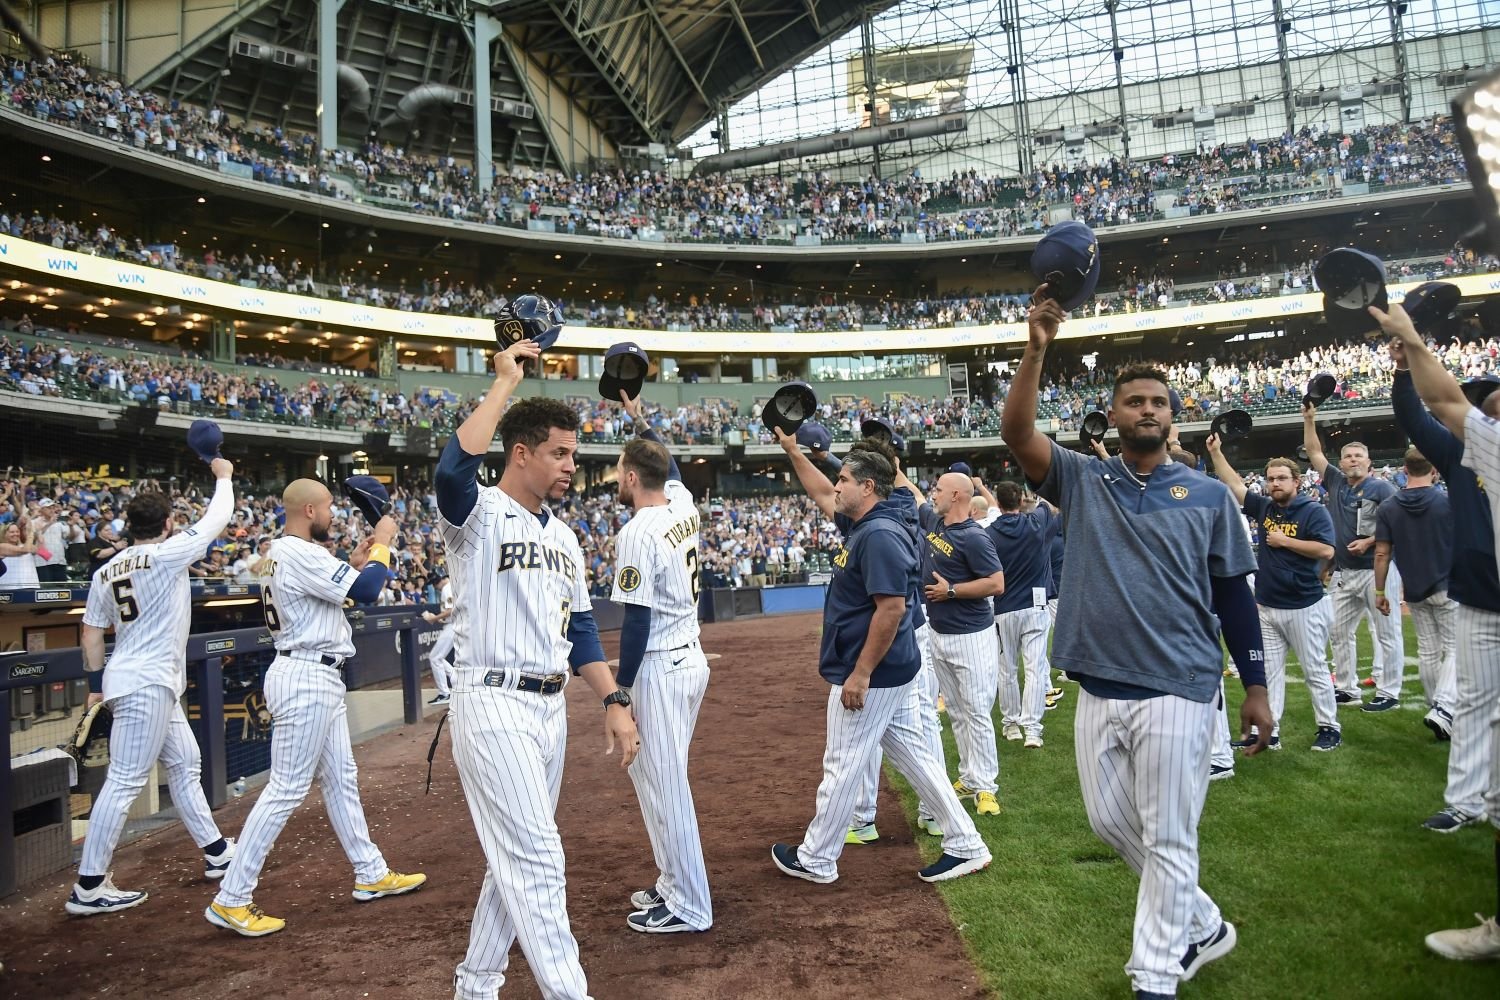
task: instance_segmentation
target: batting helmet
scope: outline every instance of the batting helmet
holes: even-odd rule
[[[383,484],[371,476],[359,475],[347,478],[343,485],[350,502],[362,513],[368,523],[372,526],[388,513],[391,506],[388,492]]]
[[[502,306],[495,322],[495,335],[498,346],[503,351],[526,339],[534,340],[544,350],[550,348],[559,338],[564,320],[561,308],[546,297],[533,294],[525,294],[508,301]]]

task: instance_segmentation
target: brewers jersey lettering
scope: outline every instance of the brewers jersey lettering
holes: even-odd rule
[[[267,628],[272,632],[278,652],[302,656],[330,655],[347,658],[355,653],[352,629],[343,611],[344,602],[358,575],[352,566],[336,558],[320,545],[294,536],[284,536],[273,541],[270,551],[272,570],[269,581],[261,586]]]

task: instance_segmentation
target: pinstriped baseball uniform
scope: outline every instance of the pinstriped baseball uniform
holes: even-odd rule
[[[1462,464],[1476,472],[1482,488],[1485,483],[1500,483],[1500,424],[1476,408],[1470,410],[1466,416],[1464,446]],[[1492,824],[1500,829],[1500,700],[1490,705],[1490,760],[1489,783],[1486,795],[1486,810]],[[1490,507],[1492,531],[1500,538],[1500,489],[1493,490],[1485,489],[1485,495]],[[1491,646],[1489,655],[1493,656],[1495,647]],[[1494,622],[1489,631],[1494,634]]]
[[[612,601],[651,608],[650,630],[644,657],[634,680],[631,697],[642,746],[630,769],[659,873],[655,888],[673,914],[696,930],[707,930],[712,924],[712,907],[697,819],[687,773],[689,746],[710,675],[707,661],[699,643],[698,606],[699,513],[687,488],[675,478],[664,484],[668,505],[639,507],[618,536]]]
[[[1374,537],[1376,509],[1397,492],[1391,484],[1368,476],[1357,486],[1351,485],[1336,463],[1329,461],[1321,477],[1328,492],[1328,510],[1335,524],[1335,554],[1332,593],[1333,612],[1332,641],[1337,691],[1358,695],[1356,631],[1361,618],[1369,618],[1375,658],[1371,673],[1377,683],[1377,697],[1399,699],[1405,663],[1403,624],[1400,615],[1382,616],[1377,609],[1374,589],[1373,550],[1362,556],[1349,552],[1348,545],[1357,538]],[[1393,605],[1399,604],[1402,583],[1396,566],[1390,566],[1385,592]]]
[[[1065,519],[1065,554],[1058,620],[1078,624],[1058,631],[1052,659],[1082,685],[1075,723],[1075,750],[1083,795],[1092,828],[1140,875],[1132,954],[1126,968],[1136,990],[1175,995],[1187,946],[1217,932],[1223,920],[1216,905],[1200,888],[1197,826],[1205,800],[1222,658],[1211,578],[1241,578],[1256,569],[1240,512],[1227,487],[1174,462],[1158,466],[1145,478],[1119,457],[1100,462],[1052,444],[1049,472],[1037,491],[1059,507]]]
[[[1041,736],[1047,692],[1052,682],[1047,646],[1051,617],[1047,611],[1047,591],[1051,584],[1051,540],[1057,527],[1054,517],[1043,508],[1029,513],[1003,513],[986,530],[1006,570],[1006,590],[992,601],[999,638],[998,693],[1004,726],[1020,726],[1027,736]],[[1019,681],[1019,666],[1024,658],[1026,679],[1024,699]]]
[[[584,1000],[588,988],[567,913],[563,845],[554,817],[567,743],[566,699],[561,689],[551,694],[516,689],[520,679],[549,679],[561,687],[569,679],[567,628],[571,613],[591,610],[581,549],[574,531],[545,508],[535,514],[497,487],[481,487],[466,520],[458,526],[440,518],[458,613],[451,710],[453,754],[486,862],[485,876],[473,916],[468,952],[457,968],[457,995],[464,1000],[490,1000],[503,985],[512,944],[518,940],[545,998]]]
[[[443,626],[429,651],[428,659],[435,686],[440,695],[450,694],[452,665],[447,660],[455,645],[456,622],[457,613],[455,609],[452,585],[451,580],[444,583],[440,593],[441,610],[445,612],[453,612]]]
[[[355,652],[352,629],[343,613],[344,602],[359,573],[315,542],[289,535],[273,540],[269,555],[274,568],[262,587],[264,613],[278,653],[263,680],[267,707],[273,719],[270,778],[244,825],[235,862],[230,866],[215,901],[222,906],[239,907],[250,903],[266,858],[293,811],[303,802],[316,776],[319,781],[329,821],[354,870],[356,884],[375,884],[389,871],[385,859],[371,840],[359,794],[357,769],[352,750],[340,663]],[[322,662],[325,657],[338,660],[333,664]]]
[[[1262,538],[1254,584],[1264,644],[1268,699],[1275,726],[1272,735],[1278,735],[1285,702],[1287,650],[1294,649],[1314,708],[1316,726],[1340,730],[1334,689],[1328,672],[1327,653],[1330,622],[1319,572],[1320,560],[1283,548],[1273,547],[1265,540],[1272,534],[1335,545],[1335,533],[1331,517],[1322,505],[1307,495],[1297,494],[1284,506],[1265,495],[1248,492],[1241,510],[1258,524]]]
[[[103,696],[113,715],[107,777],[92,810],[79,870],[80,876],[105,876],[130,807],[147,782],[152,766],[159,758],[165,767],[173,801],[193,841],[202,848],[221,839],[200,782],[201,755],[180,701],[186,689],[185,647],[189,635],[192,606],[188,569],[229,522],[233,511],[233,489],[230,480],[220,480],[201,521],[161,543],[129,546],[111,559],[93,575],[83,621],[87,626],[115,630],[115,644],[103,676]]]
[[[1428,706],[1437,710],[1440,718],[1451,719],[1451,712],[1457,702],[1455,632],[1457,604],[1447,596],[1453,561],[1453,513],[1448,493],[1434,485],[1401,489],[1392,500],[1382,504],[1377,513],[1376,540],[1391,546],[1391,562],[1403,570],[1403,592],[1417,635],[1419,675]],[[1400,615],[1400,606],[1392,603],[1391,616]]]

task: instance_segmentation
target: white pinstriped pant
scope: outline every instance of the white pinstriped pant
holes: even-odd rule
[[[174,804],[190,836],[200,848],[214,843],[221,838],[200,782],[201,752],[175,692],[162,685],[148,685],[107,702],[113,718],[109,739],[110,759],[106,779],[92,810],[79,869],[80,876],[102,876],[108,873],[110,862],[132,804],[141,792],[157,759],[164,765]]]
[[[1026,733],[1041,733],[1047,692],[1051,686],[1051,673],[1047,650],[1047,641],[1050,618],[1044,607],[1023,609],[1003,613],[995,618],[999,634],[999,697],[1004,725],[1019,724]],[[1019,683],[1018,658],[1024,658],[1026,677],[1024,694]]]
[[[588,1000],[587,984],[566,909],[565,858],[554,814],[562,777],[567,734],[566,699],[562,693],[551,695],[469,685],[461,672],[451,706],[453,754],[486,862],[485,875],[473,916],[468,951],[457,969],[455,996],[462,1000],[494,1000],[504,982],[512,944],[518,939],[544,1000]]]
[[[998,641],[995,628],[987,627],[975,633],[946,634],[933,631],[930,637],[933,669],[939,688],[943,691],[958,753],[959,778],[970,790],[996,792],[998,788],[999,758],[992,712],[997,691]]]
[[[1439,706],[1451,713],[1458,699],[1456,684],[1456,633],[1457,603],[1448,598],[1446,591],[1439,591],[1418,602],[1408,603],[1417,637],[1419,676],[1428,706]],[[1399,614],[1399,605],[1392,603],[1392,616]]]
[[[913,633],[921,658],[921,666],[916,680],[920,722],[923,734],[929,749],[946,768],[941,725],[937,710],[939,686],[932,661],[931,626],[925,623]],[[863,779],[858,803],[851,817],[850,826],[861,827],[875,823],[877,808],[877,800],[883,755],[878,752],[871,759],[868,770]],[[923,800],[919,799],[918,816],[931,819],[932,814]]]
[[[272,717],[270,778],[241,830],[236,856],[225,875],[215,901],[223,906],[236,907],[250,903],[268,854],[295,809],[305,800],[315,777],[319,780],[328,819],[353,868],[357,885],[377,882],[389,869],[380,851],[371,841],[359,794],[357,768],[353,755],[347,719],[346,690],[338,668],[317,661],[277,655],[264,678],[267,708]]]
[[[1201,703],[1170,695],[1136,700],[1104,699],[1080,690],[1075,725],[1075,750],[1083,796],[1092,829],[1140,876],[1131,957],[1125,969],[1136,990],[1175,995],[1185,948],[1214,932],[1222,919],[1217,905],[1198,887],[1199,865],[1198,825],[1206,797],[1216,706],[1213,701]]]
[[[943,830],[942,851],[959,858],[978,858],[988,853],[982,839],[949,783],[943,758],[934,754],[923,725],[918,692],[919,678],[899,687],[869,688],[861,711],[847,711],[841,704],[842,685],[832,686],[826,708],[827,732],[823,777],[817,791],[815,814],[798,849],[798,860],[815,875],[837,878],[837,860],[844,846],[844,839],[873,760],[878,762],[882,749],[895,767],[912,785]]]
[[[1361,617],[1369,616],[1374,658],[1371,674],[1376,680],[1377,696],[1399,699],[1404,673],[1404,645],[1402,620],[1399,615],[1384,616],[1375,608],[1374,570],[1335,570],[1331,598],[1333,606],[1332,642],[1336,690],[1357,695],[1358,682],[1356,631]],[[1386,594],[1393,607],[1400,604],[1401,579],[1393,560],[1388,571]]]
[[[452,668],[447,659],[455,644],[455,626],[449,622],[440,630],[429,651],[428,658],[429,667],[436,688],[439,694],[450,694]]]
[[[695,642],[689,650],[653,652],[645,656],[631,692],[635,718],[641,739],[641,751],[628,770],[637,793],[659,876],[654,886],[673,914],[697,930],[707,930],[713,923],[712,906],[697,817],[688,777],[689,749],[699,711],[711,675],[701,647]]]
[[[1232,770],[1235,764],[1234,750],[1231,744],[1231,733],[1227,709],[1227,701],[1224,681],[1221,676],[1218,698],[1215,703],[1215,731],[1211,742],[1210,755],[1211,765]]]
[[[1460,604],[1456,614],[1456,700],[1453,706],[1445,803],[1471,816],[1487,814],[1495,825],[1500,826],[1500,614]]]
[[[1267,682],[1269,704],[1274,722],[1273,735],[1278,735],[1285,704],[1287,652],[1289,648],[1295,652],[1313,705],[1316,725],[1340,731],[1333,683],[1328,670],[1327,654],[1331,612],[1323,600],[1301,609],[1283,609],[1258,606],[1264,644],[1264,665]],[[1399,603],[1393,611],[1399,614]]]

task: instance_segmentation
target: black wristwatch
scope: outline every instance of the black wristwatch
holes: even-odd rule
[[[631,700],[629,694],[622,689],[618,689],[603,699],[604,709],[617,704],[628,708],[631,704]]]

